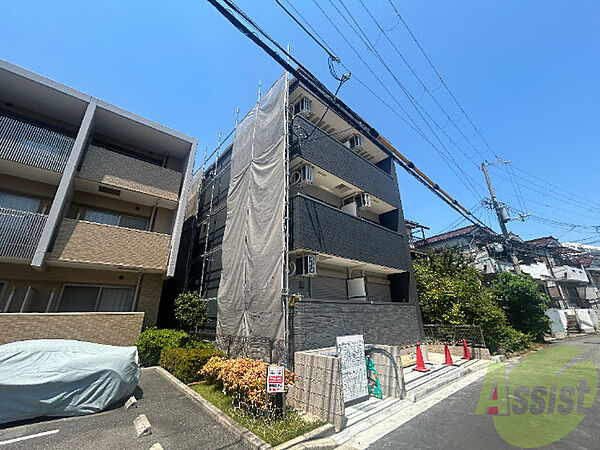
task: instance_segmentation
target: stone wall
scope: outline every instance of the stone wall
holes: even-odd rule
[[[380,303],[324,302],[304,300],[295,303],[293,322],[293,344],[296,351],[336,346],[336,336],[363,334],[365,342],[389,345],[413,344],[422,339],[422,333],[416,305],[409,303]]]
[[[145,313],[140,312],[102,313],[84,312],[86,313],[0,313],[0,345],[21,340],[38,339],[72,339],[110,345],[127,346],[132,345],[140,334]]]
[[[341,361],[339,357],[328,356],[312,352],[296,352],[294,357],[295,361],[294,369],[297,379],[295,386],[291,386],[287,398],[290,405],[296,409],[313,415],[334,425],[337,432],[345,427],[346,421],[341,372]]]

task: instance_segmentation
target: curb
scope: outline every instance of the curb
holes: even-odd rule
[[[145,370],[155,370],[178,387],[184,393],[193,400],[200,404],[201,407],[218,422],[226,428],[232,435],[240,440],[244,446],[254,449],[270,449],[273,447],[251,432],[237,423],[232,419],[206,400],[199,394],[194,391],[167,371],[161,367],[149,367]]]
[[[336,447],[337,443],[328,437],[335,435],[335,429],[333,425],[329,423],[322,426],[272,448],[275,450],[279,450],[292,449],[296,450],[305,449],[331,449]]]
[[[406,398],[413,403],[415,403],[432,394],[442,388],[452,384],[458,379],[471,373],[474,373],[487,368],[487,364],[480,364],[479,361],[476,365],[465,367],[456,372],[449,374],[443,378],[437,383],[428,387],[423,388],[413,393],[409,394]]]

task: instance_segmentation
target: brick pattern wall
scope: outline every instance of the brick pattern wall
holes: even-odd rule
[[[309,413],[325,421],[332,423],[338,432],[345,427],[346,422],[341,371],[341,358],[322,355],[312,352],[296,352],[294,358],[294,371],[298,379],[295,386],[291,386],[287,398],[289,402],[295,409]]]
[[[52,251],[48,256],[48,261],[73,262],[134,268],[148,269],[164,271],[166,267],[170,239],[170,235],[124,228],[78,220],[64,218]]]
[[[422,332],[418,316],[418,307],[413,304],[393,303],[378,303],[374,304],[343,302],[322,302],[303,300],[295,303],[293,322],[293,343],[295,351],[336,346],[336,336],[359,334],[363,334],[365,342],[389,345],[413,344],[422,338]]]
[[[328,254],[405,270],[409,270],[411,264],[408,251],[405,245],[406,238],[400,234],[346,213],[301,195],[292,198],[292,238],[291,249],[303,249],[321,252]]]
[[[78,176],[116,187],[136,191],[171,200],[177,202],[181,179],[181,173],[152,164],[147,162],[98,147],[90,144]]]
[[[156,325],[163,282],[162,274],[153,274],[145,273],[142,278],[137,305],[137,311],[142,311],[145,313],[143,326],[147,327]]]
[[[0,313],[0,345],[21,340],[36,339],[72,339],[110,345],[126,346],[133,345],[140,333],[145,313],[88,313]]]

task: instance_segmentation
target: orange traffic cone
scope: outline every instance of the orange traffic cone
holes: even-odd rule
[[[467,344],[465,339],[463,337],[463,355],[462,359],[469,360],[473,359],[472,358]]]
[[[425,372],[427,372],[431,370],[431,369],[426,368],[423,358],[420,346],[420,343],[417,342],[416,347],[416,355],[417,363],[415,368],[413,368],[414,371]]]
[[[449,348],[447,343],[445,343],[445,348],[444,346],[445,354],[445,363],[443,363],[447,366],[454,366],[454,364],[450,353]]]

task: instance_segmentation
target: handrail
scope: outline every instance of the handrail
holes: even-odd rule
[[[48,216],[44,214],[5,208],[0,207],[0,257],[32,259],[34,253]]]

